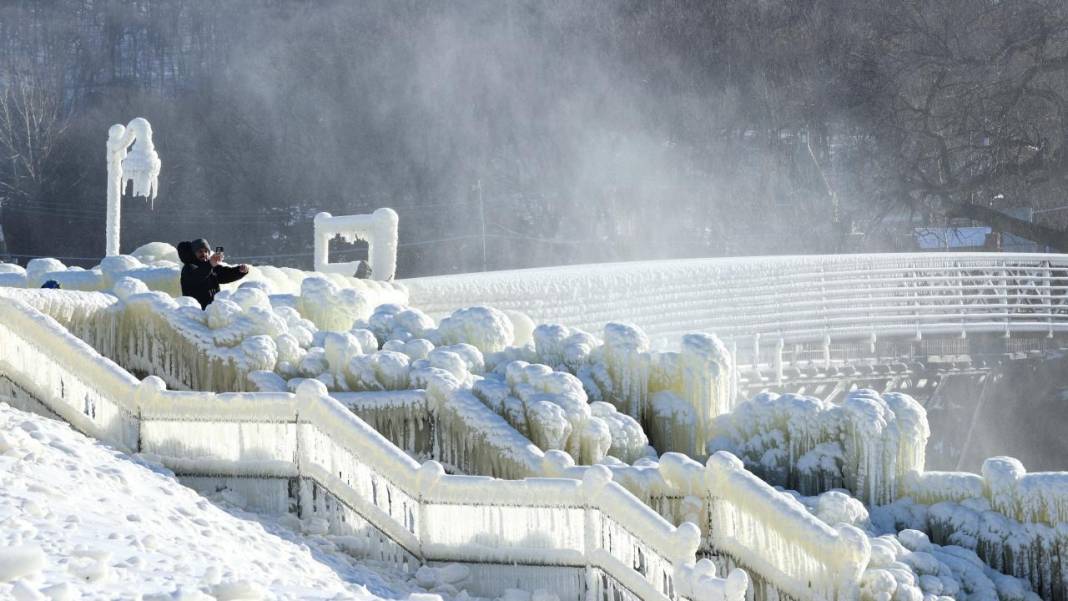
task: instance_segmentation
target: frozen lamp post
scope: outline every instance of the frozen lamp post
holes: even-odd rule
[[[135,118],[126,126],[116,124],[110,127],[107,140],[108,176],[106,236],[106,256],[120,255],[120,225],[121,199],[126,187],[126,181],[133,181],[132,195],[154,199],[158,191],[158,178],[161,162],[152,142],[152,130],[148,121],[143,118]],[[135,145],[127,151],[131,143]]]

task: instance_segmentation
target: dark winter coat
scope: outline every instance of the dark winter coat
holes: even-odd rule
[[[204,310],[212,301],[220,289],[220,285],[236,281],[245,276],[237,266],[213,266],[207,261],[198,261],[194,252],[191,242],[180,242],[177,247],[179,258],[184,264],[181,274],[181,285],[182,295],[195,298]]]

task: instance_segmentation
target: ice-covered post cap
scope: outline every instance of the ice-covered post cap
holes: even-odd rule
[[[1026,469],[1018,459],[1007,456],[996,456],[988,458],[984,461],[981,468],[981,472],[984,478],[988,480],[1003,480],[1009,482],[1015,482],[1027,474]]]
[[[706,484],[710,489],[715,489],[722,485],[721,479],[727,473],[738,470],[744,470],[744,464],[739,458],[727,451],[718,451],[707,459],[705,472]]]
[[[297,399],[304,401],[311,401],[320,399],[328,394],[328,389],[324,383],[316,379],[306,379],[297,386],[296,393]]]
[[[593,497],[598,494],[601,490],[611,482],[613,478],[612,473],[605,465],[593,465],[588,467],[583,475],[582,482],[582,487],[586,493],[588,499]]]
[[[562,475],[566,470],[575,466],[575,462],[573,457],[564,451],[557,449],[552,449],[545,452],[542,459],[542,468],[545,475],[554,477]]]
[[[1020,461],[1012,457],[1004,456],[995,456],[987,459],[983,462],[981,470],[987,495],[994,510],[1010,516],[1016,514],[1016,490],[1019,480],[1027,474],[1026,469]]]
[[[726,579],[726,585],[724,595],[726,601],[744,601],[750,584],[750,580],[746,571],[742,569],[736,568],[730,571]]]
[[[700,528],[692,522],[686,521],[679,525],[675,530],[672,536],[673,551],[676,553],[676,563],[681,564],[685,564],[693,562],[700,546],[701,536]]]
[[[871,557],[871,544],[867,535],[860,529],[849,524],[840,523],[834,526],[843,547],[846,551],[841,558],[845,565],[855,566],[855,578],[859,580]]]
[[[444,468],[439,462],[432,460],[427,460],[418,468],[417,480],[420,492],[425,495],[433,489],[445,474]]]
[[[151,375],[144,378],[138,385],[135,392],[135,399],[139,407],[144,405],[158,398],[161,393],[166,390],[166,383],[159,376]]]

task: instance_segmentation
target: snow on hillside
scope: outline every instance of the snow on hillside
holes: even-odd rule
[[[69,425],[24,412],[0,402],[0,555],[0,599],[356,599],[401,598],[424,590],[406,581],[404,576],[383,566],[378,574],[341,551],[333,537],[294,533],[288,526],[314,533],[315,525],[255,515],[236,508],[243,500],[226,490],[220,507],[179,484],[167,470],[143,457],[123,455],[70,429]]]

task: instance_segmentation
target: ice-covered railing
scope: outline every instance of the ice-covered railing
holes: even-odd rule
[[[180,283],[181,264],[175,247],[167,243],[153,242],[140,247],[128,255],[116,255],[103,258],[99,264],[91,268],[69,267],[59,260],[52,258],[41,258],[30,260],[25,268],[15,264],[0,263],[0,287],[39,288],[45,281],[54,280],[65,290],[92,291],[109,291],[121,279],[126,277],[142,281],[149,290],[164,292],[171,296],[179,296],[181,292]],[[255,282],[270,294],[300,294],[303,281],[309,277],[325,278],[341,289],[355,289],[372,300],[372,306],[384,303],[407,302],[407,293],[404,287],[392,282],[353,278],[351,273],[321,273],[268,265],[256,265],[240,283]],[[239,283],[223,285],[224,290],[236,289]]]
[[[639,325],[656,341],[672,340],[689,331],[714,332],[739,353],[738,363],[773,363],[783,344],[800,343],[823,345],[827,353],[831,341],[945,334],[965,335],[974,333],[1063,332],[1068,329],[1068,255],[988,253],[911,253],[893,254],[760,257],[679,260],[588,265],[405,279],[412,304],[436,317],[462,306],[483,303],[505,310],[525,311],[536,323],[558,323],[597,332],[607,321],[624,320]]]
[[[788,508],[790,501],[766,485],[755,485],[724,494],[713,487],[700,464],[672,453],[637,466],[580,467],[559,451],[544,453],[446,372],[438,370],[425,377],[426,395],[398,391],[373,395],[339,394],[346,406],[358,411],[376,411],[375,405],[389,406],[375,422],[411,453],[426,454],[465,472],[516,478],[540,476],[563,476],[576,480],[589,479],[591,471],[609,470],[616,481],[675,524],[694,519],[702,525],[704,552],[727,555],[748,565],[754,557],[764,557],[769,567],[757,580],[758,585],[772,591],[808,591],[808,598],[824,598],[826,582],[833,581],[844,590],[854,586],[863,567],[862,558],[848,554],[836,537],[820,539],[820,545],[805,547],[804,533],[812,529],[813,517]],[[708,368],[707,353],[694,352],[695,361],[686,362],[686,347],[710,348],[708,337],[692,336],[681,354],[655,353],[622,342],[632,341],[638,333],[621,325],[609,329],[608,342],[600,351],[618,364],[614,369],[619,380],[627,383],[619,389],[648,397],[649,386],[669,387],[675,376],[688,362],[698,366],[690,379],[707,395],[712,389],[710,383],[718,370]],[[210,447],[214,440],[251,441],[257,438],[242,430],[224,431],[213,425],[182,423],[173,418],[167,427],[173,429],[173,444]],[[291,448],[285,435],[275,431],[266,431],[268,452],[259,452],[253,466],[279,477],[292,477],[291,467],[268,459]],[[272,406],[266,402],[258,409],[248,402],[256,395],[219,395],[254,417]],[[788,544],[775,552],[766,552],[759,547],[762,540],[792,541],[796,535],[802,537],[796,550]],[[749,539],[733,536],[734,545],[721,548],[712,538],[715,532],[747,532]],[[163,406],[178,406],[202,393],[163,393],[169,400]],[[766,505],[777,520],[752,519],[747,512],[749,508]],[[429,445],[418,423],[422,416],[433,416]],[[180,471],[194,468],[177,459],[170,463]],[[174,450],[153,449],[162,456],[178,455]],[[398,402],[407,417],[397,423]],[[819,580],[821,588],[809,590],[809,583]],[[133,295],[148,301],[158,298],[151,295]],[[797,549],[805,549],[802,560],[797,560]],[[742,479],[751,483],[757,479],[750,474]],[[604,388],[611,399],[613,387]],[[550,349],[542,348],[542,354],[551,355]],[[170,365],[156,358],[156,365]],[[186,437],[182,432],[196,432]]]
[[[111,361],[100,356],[86,343],[73,335],[53,319],[31,308],[18,298],[8,298],[0,302],[0,388],[6,391],[8,396],[29,396],[33,399],[47,399],[46,408],[83,432],[109,442],[126,451],[136,451],[140,432],[137,407],[129,399],[139,382],[126,371]]]
[[[550,476],[586,480],[592,470],[608,470],[619,484],[675,524],[687,520],[699,524],[703,533],[702,548],[705,553],[727,556],[741,565],[751,567],[756,580],[754,586],[767,588],[760,598],[774,598],[773,590],[797,599],[849,599],[856,590],[867,560],[862,541],[864,535],[851,526],[836,530],[826,526],[798,504],[745,470],[738,460],[723,452],[709,459],[707,467],[678,453],[663,454],[658,461],[645,460],[636,465],[578,466],[565,452],[540,450],[470,393],[445,379],[432,382],[427,391],[427,402],[437,406],[438,423],[436,429],[450,438],[434,446],[435,456],[461,469],[478,473],[511,474],[507,477]]]
[[[340,287],[328,278],[310,277],[302,280],[298,294],[266,294],[258,284],[247,284],[235,291],[222,291],[205,312],[191,298],[173,298],[159,291],[148,291],[145,283],[125,276],[114,283],[110,294],[88,292],[0,288],[0,295],[21,298],[63,323],[97,350],[135,372],[161,374],[171,387],[223,391],[242,391],[252,386],[247,377],[250,372],[299,363],[313,343],[323,344],[319,329],[348,328],[355,320],[369,316],[376,300],[400,300],[400,296],[385,295],[385,287],[377,293]],[[391,286],[387,283],[372,282],[368,285]],[[319,371],[312,371],[309,376],[319,375]]]
[[[716,579],[710,563],[693,561],[701,536],[693,524],[675,528],[612,481],[606,468],[591,470],[581,484],[571,480],[531,480],[507,483],[479,477],[447,476],[436,461],[419,465],[331,397],[321,383],[309,380],[296,394],[169,392],[161,379],[151,376],[140,382],[63,329],[58,323],[18,300],[0,305],[0,364],[9,396],[28,396],[82,430],[127,450],[154,453],[176,472],[199,475],[300,478],[302,511],[323,511],[334,527],[362,535],[366,548],[386,560],[477,561],[483,564],[565,566],[586,571],[585,586],[595,597],[657,599],[743,600],[748,581],[741,571],[724,580]],[[464,508],[495,520],[454,519]],[[332,504],[314,492],[319,486],[338,501]]]
[[[1029,473],[1018,459],[1008,457],[993,457],[983,462],[981,474],[962,472],[913,471],[904,480],[903,495],[912,497],[915,501],[926,504],[934,504],[944,501],[961,502],[968,499],[987,498],[993,510],[1023,522],[1055,525],[1063,523],[1068,524],[1068,472],[1047,472]]]
[[[846,600],[858,597],[860,578],[870,558],[870,546],[864,533],[853,526],[842,524],[833,529],[810,514],[802,505],[779,493],[743,468],[741,461],[728,453],[720,452],[710,457],[707,466],[708,486],[712,497],[709,529],[713,546],[731,555],[742,565],[763,576],[788,595],[798,599]]]
[[[954,545],[973,551],[992,568],[1029,581],[1033,590],[1046,600],[1061,601],[1068,599],[1068,472],[1028,473],[1018,460],[1008,457],[993,457],[984,462],[981,475],[967,472],[912,472],[903,480],[902,499],[890,505],[872,510],[872,522],[882,522],[882,528],[911,528],[927,532],[934,543]]]

